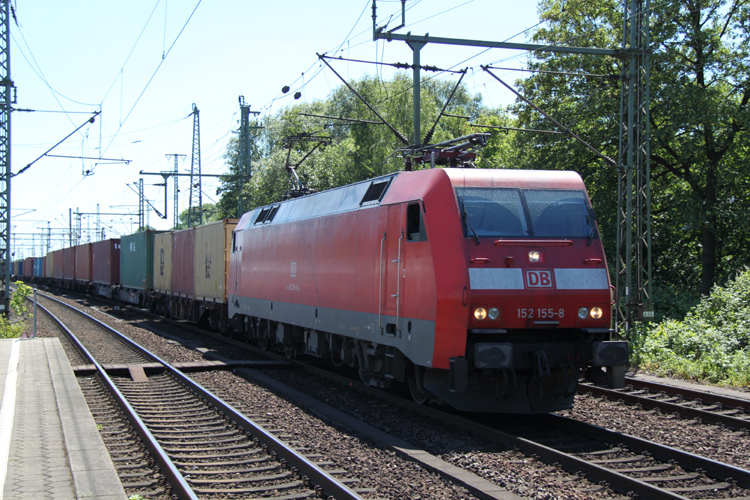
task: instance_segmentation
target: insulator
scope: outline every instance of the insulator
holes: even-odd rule
[[[285,94],[289,92],[290,88],[290,87],[285,85],[285,86],[282,87],[281,92]]]
[[[301,92],[297,91],[299,92],[295,92],[294,97],[294,99],[299,99],[301,96]]]

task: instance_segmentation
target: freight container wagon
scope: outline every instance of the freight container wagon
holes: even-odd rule
[[[19,279],[22,277],[23,271],[23,260],[18,260],[13,262],[12,263],[12,275],[16,278],[14,279]]]
[[[118,292],[118,298],[126,302],[141,305],[146,305],[147,292],[153,289],[154,236],[162,231],[147,230],[122,237],[120,248],[120,278],[121,286]]]
[[[37,280],[44,277],[44,269],[46,258],[44,257],[37,257],[33,259],[33,271],[32,276]]]
[[[92,258],[91,243],[85,243],[75,247],[75,280],[76,288],[82,291],[87,291],[92,280]]]
[[[77,247],[70,247],[68,248],[64,248],[62,252],[63,258],[63,268],[62,277],[65,283],[64,288],[70,288],[75,280],[75,273],[76,261],[75,256]]]
[[[194,285],[194,263],[195,227],[185,230],[173,232],[172,257],[172,295],[170,311],[174,316],[191,321],[197,321],[197,310],[193,307]]]
[[[173,266],[172,279],[172,294],[176,296],[183,297],[192,298],[194,293],[194,258],[195,236],[195,228],[187,229],[173,232],[172,259]]]
[[[54,252],[48,252],[45,257],[44,276],[46,280],[54,277]]]
[[[92,280],[95,292],[99,295],[110,298],[114,297],[113,293],[115,288],[120,282],[120,246],[121,240],[117,238],[92,243],[91,254]]]
[[[172,265],[173,243],[173,232],[166,232],[164,233],[155,235],[154,240],[154,256],[153,267],[154,281],[154,290],[161,294],[171,295],[172,287]]]
[[[33,276],[34,264],[34,257],[30,257],[23,260],[23,272],[22,276],[28,280]]]
[[[202,319],[208,319],[210,324],[215,329],[226,325],[227,317],[227,280],[232,241],[232,233],[239,219],[225,219],[221,221],[195,227],[194,264],[194,295],[198,311],[198,317]]]
[[[57,281],[57,285],[61,287],[63,276],[63,249],[53,251],[53,277]]]

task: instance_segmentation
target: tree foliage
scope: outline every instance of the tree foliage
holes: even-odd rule
[[[749,210],[750,166],[747,161],[750,118],[750,72],[748,2],[724,0],[671,0],[651,3],[651,80],[650,95],[652,224],[655,283],[664,289],[672,288],[706,294],[716,282],[723,283],[750,259],[747,252],[750,223],[745,215]],[[616,158],[619,134],[620,94],[618,77],[622,64],[618,59],[584,55],[563,55],[540,51],[530,63],[534,69],[612,75],[602,78],[539,73],[520,83],[524,95],[610,157]],[[515,146],[520,153],[520,163],[526,168],[557,168],[577,170],[584,177],[595,205],[609,256],[615,255],[616,172],[582,146],[566,136],[517,134]],[[550,22],[533,36],[536,43],[611,48],[620,47],[623,14],[620,1],[581,2],[567,8],[562,0],[541,0],[539,9],[542,17]],[[514,106],[522,128],[551,128],[550,123],[526,105]]]
[[[749,112],[750,88],[750,3],[745,0],[667,0],[651,3],[651,176],[654,280],[657,309],[678,318],[716,283],[725,283],[741,266],[749,264],[750,214]],[[389,173],[404,167],[396,151],[404,145],[387,126],[309,117],[301,113],[377,121],[377,117],[344,85],[335,88],[326,99],[291,105],[253,125],[252,178],[248,183],[225,178],[217,207],[236,216],[240,188],[246,209],[278,201],[292,186],[287,166],[294,165],[303,185],[319,191]],[[624,61],[614,57],[536,51],[529,59],[530,69],[544,70],[516,83],[524,95],[607,156],[617,159],[620,139],[621,77]],[[575,170],[582,175],[594,204],[606,251],[612,264],[616,251],[618,171],[568,135],[474,128],[463,118],[442,117],[430,141],[434,143],[479,131],[493,131],[477,162],[478,167]],[[539,0],[540,17],[547,22],[532,36],[534,43],[616,49],[622,46],[623,13],[621,1],[575,2],[560,0]],[[387,82],[370,75],[350,84],[391,124],[406,137],[412,138],[412,81],[409,73],[399,73]],[[520,100],[508,109],[490,109],[461,84],[446,111],[489,126],[555,131],[555,125]],[[424,78],[421,115],[424,136],[455,86],[455,79]],[[237,140],[231,142],[225,157],[230,174],[239,174]],[[318,147],[315,141],[285,143],[285,137],[329,136],[331,143]]]
[[[317,190],[323,190],[387,174],[403,168],[403,162],[395,152],[405,144],[385,125],[324,119],[306,116],[301,113],[379,122],[376,115],[344,85],[334,89],[326,99],[292,105],[265,119],[260,130],[254,135],[251,155],[252,179],[241,187],[247,200],[246,209],[279,201],[286,192],[293,188],[286,165],[297,165],[316,145],[316,141],[285,143],[287,137],[329,137],[330,144],[318,147],[297,168],[297,174],[305,187]],[[388,82],[373,76],[349,83],[386,121],[407,138],[412,138],[412,80],[410,75],[400,73]],[[432,126],[455,85],[455,81],[436,79],[424,79],[421,92],[423,137]],[[489,124],[508,122],[509,118],[484,106],[480,96],[470,94],[465,85],[460,85],[447,108],[447,113],[470,117],[473,121],[485,115]],[[429,142],[434,143],[454,138],[471,132],[464,118],[441,117]],[[219,191],[221,198],[219,204],[226,210],[237,213],[237,182],[227,177]],[[239,172],[238,141],[232,140],[225,156],[231,175]],[[501,149],[503,141],[496,140],[493,147]]]

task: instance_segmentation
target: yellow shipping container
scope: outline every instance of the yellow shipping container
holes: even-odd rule
[[[170,294],[172,289],[172,232],[164,232],[166,233],[155,234],[154,239],[153,285],[155,291],[162,293]]]
[[[50,278],[54,277],[54,260],[53,255],[54,255],[52,251],[51,251],[45,256],[46,262],[45,273],[45,277]]]
[[[238,222],[238,219],[224,219],[224,220],[196,227],[194,251],[194,295],[197,300],[212,302],[225,302],[227,295],[227,279],[231,249],[232,235],[233,230]]]

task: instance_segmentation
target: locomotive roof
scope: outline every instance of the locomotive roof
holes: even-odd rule
[[[399,172],[360,182],[257,208],[243,215],[235,230],[240,230],[272,223],[281,223],[365,209],[380,205],[422,199],[425,193],[446,175],[454,187],[514,187],[560,189],[584,189],[582,179],[576,172],[544,170],[510,170],[454,168],[438,168],[408,172]]]

